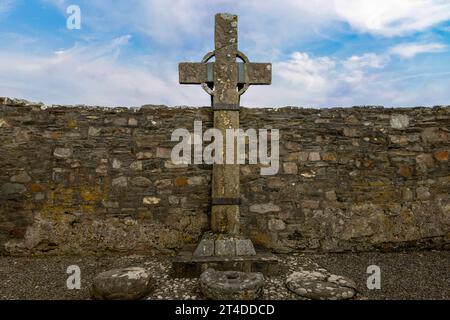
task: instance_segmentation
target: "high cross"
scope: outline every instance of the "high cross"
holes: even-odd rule
[[[272,67],[270,63],[251,63],[245,55],[238,50],[237,23],[237,15],[223,13],[215,15],[215,50],[206,54],[200,63],[179,63],[179,84],[201,84],[203,88],[212,98],[212,107],[214,115],[214,127],[222,132],[224,137],[227,129],[239,129],[239,120],[240,96],[247,90],[250,85],[271,85]],[[213,164],[211,228],[214,233],[223,233],[231,235],[239,235],[239,206],[240,202],[239,193],[239,164]],[[223,153],[225,159],[226,153],[224,148]]]

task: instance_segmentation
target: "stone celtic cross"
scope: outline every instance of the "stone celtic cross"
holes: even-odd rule
[[[214,127],[220,130],[225,137],[226,129],[239,129],[239,108],[240,96],[247,90],[250,85],[271,85],[272,71],[271,63],[250,63],[247,57],[238,50],[237,25],[237,15],[223,14],[215,15],[215,50],[205,55],[201,63],[179,63],[179,76],[180,84],[201,84],[203,88],[212,98],[212,105],[214,116]],[[212,195],[211,229],[216,234],[239,235],[239,164],[213,164]],[[210,62],[214,56],[215,62]],[[223,153],[225,158],[226,153],[224,148]]]

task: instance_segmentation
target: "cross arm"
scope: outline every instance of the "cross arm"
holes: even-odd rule
[[[185,62],[179,64],[179,84],[201,84],[207,81],[207,65],[204,63],[191,63]]]
[[[245,82],[251,85],[270,85],[272,80],[272,63],[245,63]]]

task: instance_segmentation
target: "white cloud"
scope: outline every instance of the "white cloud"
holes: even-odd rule
[[[79,45],[47,55],[12,49],[3,50],[0,54],[0,85],[3,95],[48,103],[69,104],[81,104],[116,106],[138,106],[144,104],[193,105],[210,105],[209,96],[198,86],[179,86],[176,63],[172,61],[166,61],[160,56],[141,57],[132,64],[121,61],[121,49],[128,44],[130,37],[126,35],[96,47]],[[297,105],[318,107],[331,106],[346,106],[367,104],[378,105],[428,105],[448,103],[448,73],[420,75],[390,72],[385,68],[389,61],[389,56],[368,53],[340,59],[327,56],[323,57],[315,57],[303,52],[294,52],[288,60],[274,63],[273,69],[274,77],[272,86],[266,87],[252,86],[242,98],[241,104],[245,106],[270,106]]]
[[[444,89],[450,85],[448,76],[449,72],[432,72],[419,74],[413,70],[396,70],[392,67],[389,53],[382,54],[368,53],[340,59],[331,57],[313,57],[305,53],[296,52],[286,61],[275,63],[273,67],[274,77],[271,88],[251,87],[243,98],[243,105],[266,106],[300,105],[304,106],[321,107],[363,105],[407,106],[448,104],[448,95]]]
[[[177,72],[176,67],[168,69],[166,65],[160,63],[157,69],[152,69],[141,66],[126,64],[120,61],[120,48],[128,43],[129,36],[123,36],[98,47],[77,45],[67,50],[60,50],[52,54],[44,55],[39,55],[22,51],[11,51],[3,50],[0,54],[0,87],[2,87],[2,95],[14,97],[21,97],[36,101],[42,101],[49,104],[55,103],[62,104],[86,104],[115,106],[119,105],[130,106],[149,103],[160,104],[183,104],[187,101],[202,101],[196,96],[198,91],[179,86],[175,77]]]
[[[263,89],[253,87],[248,91],[249,97],[244,97],[245,101],[252,101],[253,105],[267,105],[298,104],[314,106],[323,106],[338,105],[342,106],[356,104],[363,94],[369,94],[365,101],[374,95],[366,93],[366,88],[370,87],[370,83],[377,81],[377,77],[373,70],[380,70],[389,62],[389,57],[378,55],[374,53],[367,53],[359,56],[355,55],[348,58],[338,59],[326,56],[322,57],[314,57],[302,52],[294,52],[289,60],[273,64],[274,80],[271,88]]]
[[[311,105],[318,105],[322,106],[327,105],[330,101],[342,103],[346,96],[351,97],[359,93],[370,82],[375,80],[373,70],[382,69],[389,61],[389,56],[381,56],[374,53],[366,53],[360,56],[356,55],[343,59],[338,59],[326,56],[324,57],[312,57],[306,53],[298,52],[294,52],[289,60],[274,64],[275,79],[274,84],[275,88],[284,92],[283,97],[290,96],[291,101],[299,101]]]
[[[403,35],[410,32],[421,31],[450,19],[450,2],[447,0],[351,0],[334,0],[336,12],[340,18],[347,22],[356,30],[362,32],[366,32],[389,37],[394,36]]]
[[[366,53],[360,56],[355,55],[348,58],[343,62],[345,68],[350,69],[359,69],[367,67],[374,68],[381,68],[385,66],[389,59],[386,57],[381,56],[374,53]]]
[[[242,98],[242,104],[249,106],[281,106],[286,104],[320,106],[348,106],[358,104],[414,105],[422,101],[426,104],[448,103],[448,92],[440,87],[448,86],[448,81],[433,81],[434,74],[425,76],[429,81],[422,87],[414,87],[421,79],[410,80],[406,70],[396,70],[389,64],[391,54],[409,58],[421,52],[434,52],[445,49],[437,43],[413,43],[396,46],[384,54],[370,52],[337,58],[332,56],[318,57],[296,49],[303,46],[316,47],[318,34],[336,35],[337,41],[341,42],[339,31],[342,21],[348,22],[356,31],[386,36],[400,35],[429,28],[448,18],[450,3],[439,0],[365,0],[313,0],[309,1],[287,0],[274,1],[262,0],[235,1],[177,0],[166,2],[152,0],[108,1],[80,1],[84,21],[93,39],[103,39],[105,35],[129,33],[134,35],[118,37],[100,46],[86,40],[87,45],[76,45],[70,49],[44,54],[46,45],[36,42],[28,48],[40,50],[38,54],[26,49],[15,49],[11,43],[0,52],[0,85],[3,94],[51,103],[78,103],[108,105],[139,105],[147,103],[178,105],[209,105],[209,98],[199,86],[182,86],[178,84],[177,64],[180,60],[197,61],[213,46],[213,17],[216,12],[233,12],[239,14],[241,48],[253,60],[275,61],[273,86],[267,87],[252,87]],[[120,51],[136,38],[151,45],[148,56],[128,56],[126,62]],[[55,5],[65,13],[66,0],[42,0]],[[288,59],[281,60],[282,53],[296,51]],[[365,2],[368,9],[359,3]]]
[[[445,51],[447,48],[447,46],[441,43],[404,43],[395,46],[390,49],[391,54],[400,56],[406,58],[412,58],[418,54],[423,53],[435,53]]]
[[[292,0],[250,0],[237,2],[229,0],[174,0],[170,1],[150,0],[128,0],[94,1],[80,0],[79,4],[83,13],[83,23],[93,32],[126,32],[145,35],[157,44],[164,46],[172,51],[196,44],[196,48],[207,50],[212,49],[213,23],[214,14],[218,12],[232,12],[239,15],[240,37],[246,41],[241,44],[250,55],[256,58],[263,52],[268,57],[274,59],[280,54],[280,49],[285,46],[317,39],[318,34],[329,38],[339,34],[343,27],[342,22],[347,23],[357,32],[368,33],[387,37],[404,35],[413,32],[426,30],[440,23],[450,20],[450,1],[446,0],[310,0],[306,1]],[[69,1],[65,0],[40,0],[47,3],[51,3],[61,9],[62,15]],[[189,52],[189,57],[194,56],[196,52]]]
[[[296,52],[291,55],[290,60],[276,64],[276,68],[278,76],[285,80],[289,84],[302,87],[311,92],[320,92],[327,89],[327,77],[335,68],[335,62],[328,57],[322,57],[314,59],[310,57],[307,53]]]

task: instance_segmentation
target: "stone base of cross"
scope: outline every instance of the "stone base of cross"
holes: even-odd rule
[[[201,63],[179,63],[179,70],[180,84],[201,84],[203,88],[212,98],[212,106],[214,117],[214,127],[221,131],[222,135],[226,136],[226,129],[239,129],[239,122],[240,96],[247,90],[250,85],[271,85],[272,69],[271,63],[251,63],[243,53],[238,51],[237,24],[237,15],[223,13],[215,15],[215,50],[205,55]],[[239,218],[239,207],[240,203],[239,190],[239,164],[213,164],[211,215],[211,231],[205,234],[194,251],[191,258],[182,257],[180,261],[191,261],[197,257],[197,261],[212,261],[202,259],[210,257],[253,257],[257,255],[251,240],[241,234]],[[254,258],[249,258],[250,265],[259,262]],[[225,146],[222,152],[224,160],[226,157],[226,151]],[[223,260],[213,259],[217,264]],[[210,62],[214,56],[215,62]],[[181,268],[186,266],[177,265]]]
[[[215,234],[211,232],[203,234],[203,237],[194,252],[194,256],[202,257],[213,256],[238,256],[257,255],[251,240],[243,236],[237,235],[219,234]]]

